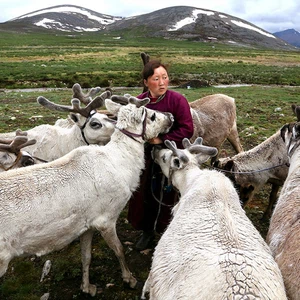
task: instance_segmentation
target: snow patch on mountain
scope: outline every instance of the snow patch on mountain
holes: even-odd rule
[[[198,17],[198,14],[206,14],[207,16],[211,16],[215,14],[215,12],[207,10],[196,9],[192,11],[192,16],[183,19],[178,22],[169,29],[167,30],[170,31],[175,31],[189,24],[195,23]],[[231,22],[237,26],[249,29],[272,38],[277,38],[271,34],[243,22],[234,20],[230,20]],[[223,15],[219,15],[220,18],[228,18],[227,16]]]
[[[209,16],[212,15],[214,15],[214,12],[212,11],[206,11],[197,9],[192,12],[192,16],[190,17],[184,18],[186,19],[181,20],[174,25],[173,28],[172,28],[167,31],[175,31],[181,28],[186,25],[193,23],[197,20],[198,16],[198,14],[205,14]]]
[[[119,20],[123,18],[119,17],[113,18],[110,20],[108,20],[112,17],[104,15],[106,17],[108,17],[106,19],[98,17],[92,14],[86,10],[72,6],[61,6],[59,7],[53,7],[46,9],[37,11],[18,17],[17,19],[25,18],[26,17],[30,17],[46,13],[49,13],[53,12],[58,13],[64,13],[68,14],[77,13],[82,14],[86,16],[90,19],[98,21],[100,24],[104,24],[104,25],[115,22],[115,20]]]
[[[54,27],[54,26],[59,28],[59,30],[67,32],[71,31],[70,30],[70,26],[72,26],[68,24],[64,24],[60,22],[46,18],[45,18],[40,21],[35,23],[33,23],[37,26],[43,27],[47,29],[50,29]],[[91,28],[85,28],[77,26],[76,27],[72,27],[74,31],[83,32],[83,31],[87,32],[91,32],[98,31],[102,28],[97,27]]]
[[[275,39],[277,38],[273,35],[257,28],[250,25],[242,22],[240,21],[231,20],[231,22],[238,26],[243,27],[248,29],[253,30],[259,33]]]

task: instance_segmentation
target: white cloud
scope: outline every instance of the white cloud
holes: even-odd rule
[[[230,0],[226,1],[222,0],[198,1],[200,0],[166,0],[163,2],[153,1],[145,3],[139,0],[130,0],[126,1],[120,0],[113,0],[109,1],[103,0],[98,1],[90,0],[75,0],[70,3],[64,0],[46,0],[39,2],[35,1],[13,0],[0,0],[0,22],[4,22],[9,20],[34,11],[57,5],[63,5],[70,4],[79,6],[96,11],[96,12],[113,16],[127,17],[137,15],[153,12],[163,8],[175,6],[189,6],[201,9],[206,9],[213,10],[231,15],[245,20],[269,32],[274,32],[292,28],[300,31],[300,7],[299,0],[246,0],[242,1],[238,0]]]

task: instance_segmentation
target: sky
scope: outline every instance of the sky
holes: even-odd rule
[[[72,1],[64,0],[45,0],[41,1],[31,0],[0,0],[0,23],[5,22],[23,15],[34,11],[51,7],[57,5],[75,5],[95,11],[99,13],[106,14],[116,17],[127,17],[149,13],[164,8],[175,6],[189,6],[199,8],[212,10],[231,15],[245,20],[271,33],[282,31],[288,29],[294,29],[300,32],[300,0],[211,0],[207,1],[201,0],[169,0],[159,1],[123,0],[77,0]]]

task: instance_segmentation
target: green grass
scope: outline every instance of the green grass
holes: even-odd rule
[[[279,84],[295,86],[300,84],[299,69],[300,51],[275,51],[263,49],[253,49],[217,44],[193,42],[189,41],[176,41],[160,39],[146,39],[140,36],[132,36],[121,33],[122,38],[118,40],[114,39],[118,34],[91,33],[87,34],[60,34],[54,35],[42,33],[38,34],[20,34],[3,32],[1,36],[0,43],[0,88],[55,87],[71,87],[73,82],[77,81],[86,87],[98,85],[103,86],[125,86],[132,87],[140,84],[140,72],[142,68],[140,53],[146,51],[152,57],[160,58],[170,65],[170,71],[174,80],[183,82],[193,79],[205,79],[211,84],[228,84],[237,83],[260,84]]]

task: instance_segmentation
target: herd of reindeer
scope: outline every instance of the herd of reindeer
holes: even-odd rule
[[[174,207],[171,222],[154,249],[150,271],[141,293],[141,299],[175,300],[182,299],[219,300],[223,299],[300,300],[300,106],[292,104],[291,111],[297,120],[281,126],[277,132],[252,149],[244,151],[240,141],[237,127],[235,99],[223,94],[213,94],[191,102],[190,106],[194,124],[194,134],[192,138],[183,140],[184,149],[177,149],[176,143],[166,140],[164,149],[155,148],[152,154],[155,161],[172,184],[180,193],[180,201]],[[173,118],[171,114],[163,113],[146,108],[150,98],[138,99],[128,94],[120,96],[107,89],[99,95],[101,89],[97,87],[85,92],[77,82],[72,89],[71,106],[57,104],[42,96],[36,98],[39,104],[50,110],[68,112],[68,118],[58,120],[54,125],[44,124],[25,131],[19,130],[0,134],[0,277],[4,275],[12,258],[24,255],[43,255],[61,249],[76,239],[80,239],[82,267],[82,279],[81,290],[93,296],[97,293],[96,285],[89,282],[93,233],[98,231],[119,260],[123,281],[134,289],[138,281],[132,274],[126,262],[123,246],[117,235],[116,223],[120,214],[139,184],[139,175],[144,167],[144,144],[150,139],[168,131],[172,126]],[[244,208],[265,184],[272,184],[268,206],[262,217],[270,223],[265,240],[246,215]],[[219,157],[219,152],[226,139],[237,153],[230,157]],[[149,55],[141,53],[144,64],[149,60]]]

